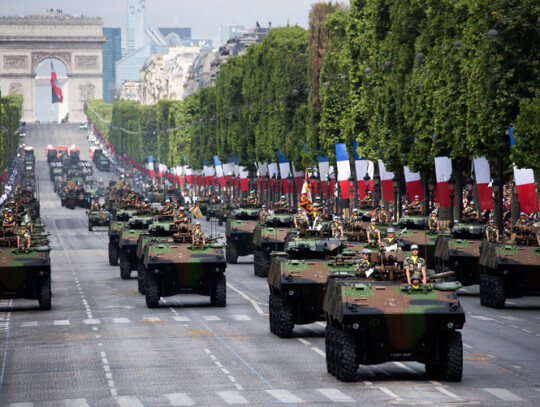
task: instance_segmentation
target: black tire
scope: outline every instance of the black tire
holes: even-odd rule
[[[88,225],[88,231],[90,231],[90,233],[93,229],[92,225],[90,222]]]
[[[211,293],[211,305],[218,307],[226,307],[226,278],[224,274],[219,274],[216,278]]]
[[[454,382],[458,382],[462,380],[463,364],[463,350],[462,337],[460,332],[450,331],[443,340],[441,348],[441,353],[440,358],[441,362],[440,369],[440,377],[444,380]]]
[[[138,264],[137,270],[138,290],[140,294],[145,295],[147,291],[146,287],[145,274],[146,273],[144,265],[140,264]]]
[[[261,272],[260,268],[261,266],[261,254],[260,250],[256,249],[254,251],[254,274],[255,276],[259,276]]]
[[[235,243],[231,242],[227,242],[226,251],[226,259],[227,263],[232,264],[236,264],[238,259],[237,249]]]
[[[108,250],[109,264],[112,266],[117,266],[119,261],[118,247],[117,243],[113,242],[109,242]]]
[[[156,277],[151,274],[152,273],[147,273],[146,280],[147,285],[146,290],[146,304],[148,308],[157,308],[159,305],[159,299],[160,299],[158,283]]]
[[[339,343],[336,364],[336,376],[339,381],[348,382],[355,380],[359,364],[355,338],[350,332],[339,329],[336,332],[336,342]]]
[[[480,277],[479,288],[480,300],[480,304],[483,306],[488,306],[489,301],[488,296],[489,289],[488,284],[488,280],[487,275],[481,275]]]
[[[293,313],[292,307],[287,299],[281,297],[277,297],[275,303],[275,333],[278,337],[283,338],[291,338],[293,333],[294,326]]]
[[[501,277],[494,275],[490,276],[492,281],[490,283],[492,291],[491,293],[492,299],[492,304],[491,304],[493,308],[498,309],[504,308],[506,299],[506,295],[504,285]]]
[[[254,274],[259,277],[265,278],[268,277],[268,273],[270,265],[270,259],[268,253],[262,250],[254,250]]]
[[[128,256],[124,253],[120,252],[120,275],[122,280],[129,280],[131,276],[130,262]]]
[[[39,308],[42,310],[51,310],[51,301],[52,297],[51,286],[51,280],[50,276],[45,279],[41,282],[40,292],[38,300],[39,304]]]
[[[270,332],[275,333],[275,324],[276,326],[275,319],[275,307],[276,297],[274,294],[270,294],[269,297],[269,318]]]
[[[325,346],[326,360],[327,372],[335,376],[335,363],[333,355],[334,341],[334,334],[335,328],[327,325],[325,329]]]

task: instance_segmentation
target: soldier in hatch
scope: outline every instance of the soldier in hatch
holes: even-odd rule
[[[382,240],[380,244],[380,248],[389,249],[400,250],[403,245],[399,238],[395,236],[395,229],[393,228],[388,228],[387,231],[387,237],[386,237]]]
[[[20,228],[17,234],[17,248],[25,247],[29,249],[31,241],[30,238],[30,233],[26,226],[27,225],[23,222],[20,226]]]
[[[419,196],[415,194],[414,199],[408,206],[408,211],[411,213],[422,213],[423,208],[423,204],[421,201],[420,203]]]
[[[251,205],[257,205],[258,201],[256,196],[255,195],[255,191],[251,191],[248,198],[247,199],[247,203]]]
[[[335,217],[333,221],[331,223],[332,237],[343,237],[343,228],[340,217]]]
[[[174,223],[191,223],[191,217],[185,212],[185,208],[184,206],[180,206],[175,212],[174,217]]]
[[[260,222],[265,223],[267,219],[270,214],[266,206],[267,205],[262,205],[262,207],[259,213],[259,218]]]
[[[488,241],[493,242],[498,242],[499,240],[499,233],[498,228],[494,225],[494,221],[495,220],[491,219],[489,221],[489,225],[486,227],[485,232],[486,237]]]
[[[357,208],[354,208],[352,214],[352,215],[349,220],[349,222],[352,226],[354,223],[361,222],[362,219]]]
[[[427,283],[426,269],[426,264],[424,259],[418,256],[419,249],[417,245],[411,245],[411,256],[406,259],[404,263],[406,276],[407,278],[407,283],[411,285],[411,276],[413,277],[412,280],[417,280],[420,275],[422,280],[423,285]]]
[[[294,217],[294,224],[296,229],[300,229],[302,224],[307,224],[308,220],[306,216],[304,214],[302,208],[298,208],[297,210],[297,214]]]
[[[432,232],[440,230],[439,223],[435,212],[432,212],[430,217],[428,219],[428,230]]]
[[[371,223],[367,230],[368,243],[371,244],[376,244],[374,243],[380,244],[381,242],[381,238],[380,231],[376,226],[377,219],[375,218],[371,218]]]
[[[355,275],[359,277],[365,277],[369,278],[371,276],[371,272],[368,271],[373,268],[374,264],[370,261],[371,249],[362,249],[361,259],[357,261],[355,268]]]
[[[525,212],[521,212],[520,215],[520,217],[516,222],[515,226],[518,227],[530,226],[531,224],[530,220],[528,218],[527,220],[527,215]]]
[[[200,222],[196,222],[196,227],[192,232],[192,244],[196,245],[205,244],[205,238],[204,231],[201,229]]]
[[[165,203],[165,207],[161,209],[160,214],[163,215],[168,216],[172,216],[174,211],[173,207],[172,207],[170,199],[166,199]]]
[[[319,230],[322,228],[323,216],[321,209],[319,204],[315,203],[314,205],[313,203],[313,210],[312,215],[313,219],[313,223],[312,225],[314,230]]]
[[[286,196],[284,195],[282,195],[280,199],[279,205],[279,209],[285,210],[289,210],[289,205],[286,199]]]
[[[470,201],[469,206],[464,209],[463,213],[463,217],[466,222],[474,221],[478,221],[479,219],[479,214],[476,208],[475,207],[474,201]]]
[[[15,223],[15,220],[13,214],[13,210],[8,208],[6,216],[5,215],[2,224],[3,227],[8,228],[13,227]]]

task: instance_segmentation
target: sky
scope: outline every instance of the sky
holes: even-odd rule
[[[247,28],[254,27],[257,20],[261,26],[267,26],[270,21],[273,27],[298,24],[303,27],[307,28],[309,10],[315,0],[146,0],[146,18],[148,26],[164,27],[169,26],[192,27],[192,37],[202,39],[212,39],[214,46],[219,45],[219,26],[226,24],[234,24],[243,25]],[[126,0],[0,0],[0,15],[5,16],[24,15],[42,13],[51,8],[60,9],[65,13],[95,17],[101,17],[106,27],[121,27],[123,39],[125,38],[126,14]],[[349,0],[342,0],[347,5]]]

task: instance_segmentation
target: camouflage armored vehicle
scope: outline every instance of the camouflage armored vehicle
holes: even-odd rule
[[[443,229],[441,231],[433,230],[429,230],[426,217],[418,216],[404,216],[399,220],[398,227],[406,230],[401,237],[401,241],[403,244],[403,249],[409,251],[411,245],[416,244],[419,248],[419,256],[425,259],[426,263],[429,268],[436,268],[435,247],[438,236],[444,235],[449,236],[449,233]]]
[[[253,248],[252,244],[255,228],[257,222],[259,210],[256,208],[242,208],[233,210],[231,217],[227,219],[226,232],[226,240],[227,244],[226,249],[226,258],[228,263],[232,264],[236,264],[239,256],[246,256],[253,253]]]
[[[463,365],[462,336],[457,330],[462,329],[465,322],[465,314],[455,292],[461,285],[455,282],[412,285],[404,284],[394,281],[379,281],[356,278],[335,278],[329,280],[323,303],[323,307],[326,320],[325,342],[327,371],[342,381],[355,381],[359,365],[371,365],[384,363],[390,361],[415,361],[425,364],[427,373],[444,380],[461,382]]]
[[[464,286],[474,285],[479,283],[480,269],[478,261],[480,257],[480,248],[484,234],[484,226],[479,224],[468,224],[458,223],[452,228],[450,236],[446,235],[439,235],[436,240],[434,253],[437,272],[442,272],[446,270],[450,270],[454,272],[455,278]]]
[[[119,255],[120,275],[122,279],[126,280],[130,278],[132,270],[136,270],[137,265],[136,262],[136,254],[137,242],[140,235],[145,232],[152,223],[154,219],[152,216],[133,216],[127,223],[127,227],[123,228],[120,234],[118,243],[119,251]]]
[[[214,214],[218,221],[218,225],[221,226],[225,223],[226,223],[230,216],[231,216],[235,209],[235,207],[233,203],[227,203],[223,202],[216,206]]]
[[[110,212],[103,210],[95,211],[88,211],[88,230],[91,231],[93,230],[93,227],[100,226],[109,226],[109,221],[113,218]]]
[[[540,227],[517,228],[515,241],[510,244],[503,243],[483,242],[479,262],[481,270],[480,281],[480,299],[481,305],[493,308],[503,308],[507,298],[518,298],[534,292],[540,292],[540,248],[537,244],[535,234],[540,232]]]
[[[315,236],[299,239],[288,236],[284,252],[273,252],[270,268],[267,279],[270,291],[269,302],[270,331],[282,338],[291,337],[295,325],[312,323],[319,320],[324,320],[322,309],[322,301],[327,275],[332,267],[330,261],[324,260],[328,256],[338,256],[345,246],[338,238],[322,238]],[[347,263],[345,268],[350,271],[355,266]]]
[[[146,303],[149,308],[158,308],[160,298],[186,293],[210,296],[211,304],[218,307],[226,307],[226,278],[224,274],[226,267],[226,263],[223,251],[223,245],[215,244],[205,244],[197,245],[177,243],[150,243],[147,248],[144,257],[144,268],[146,272]]]
[[[270,266],[271,256],[271,251],[283,251],[286,237],[290,230],[292,223],[292,215],[287,213],[275,213],[268,216],[265,223],[259,222],[256,227],[253,238],[254,266],[254,275],[261,277],[267,277]]]
[[[38,300],[40,309],[45,310],[51,310],[51,286],[50,247],[45,246],[41,247],[34,247],[21,250],[11,247],[0,247],[0,299],[22,298],[27,299]]]
[[[118,265],[120,252],[119,247],[119,241],[122,230],[126,227],[129,219],[136,214],[136,209],[123,209],[117,211],[113,221],[109,222],[108,237],[109,237],[108,250],[109,263],[112,267]]]

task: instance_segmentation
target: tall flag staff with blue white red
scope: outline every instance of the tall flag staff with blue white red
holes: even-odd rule
[[[50,118],[52,123],[53,109],[54,102],[55,103],[62,103],[63,99],[62,89],[61,88],[58,81],[57,76],[54,70],[52,59],[51,60],[51,77],[50,79],[52,95],[51,114]]]

